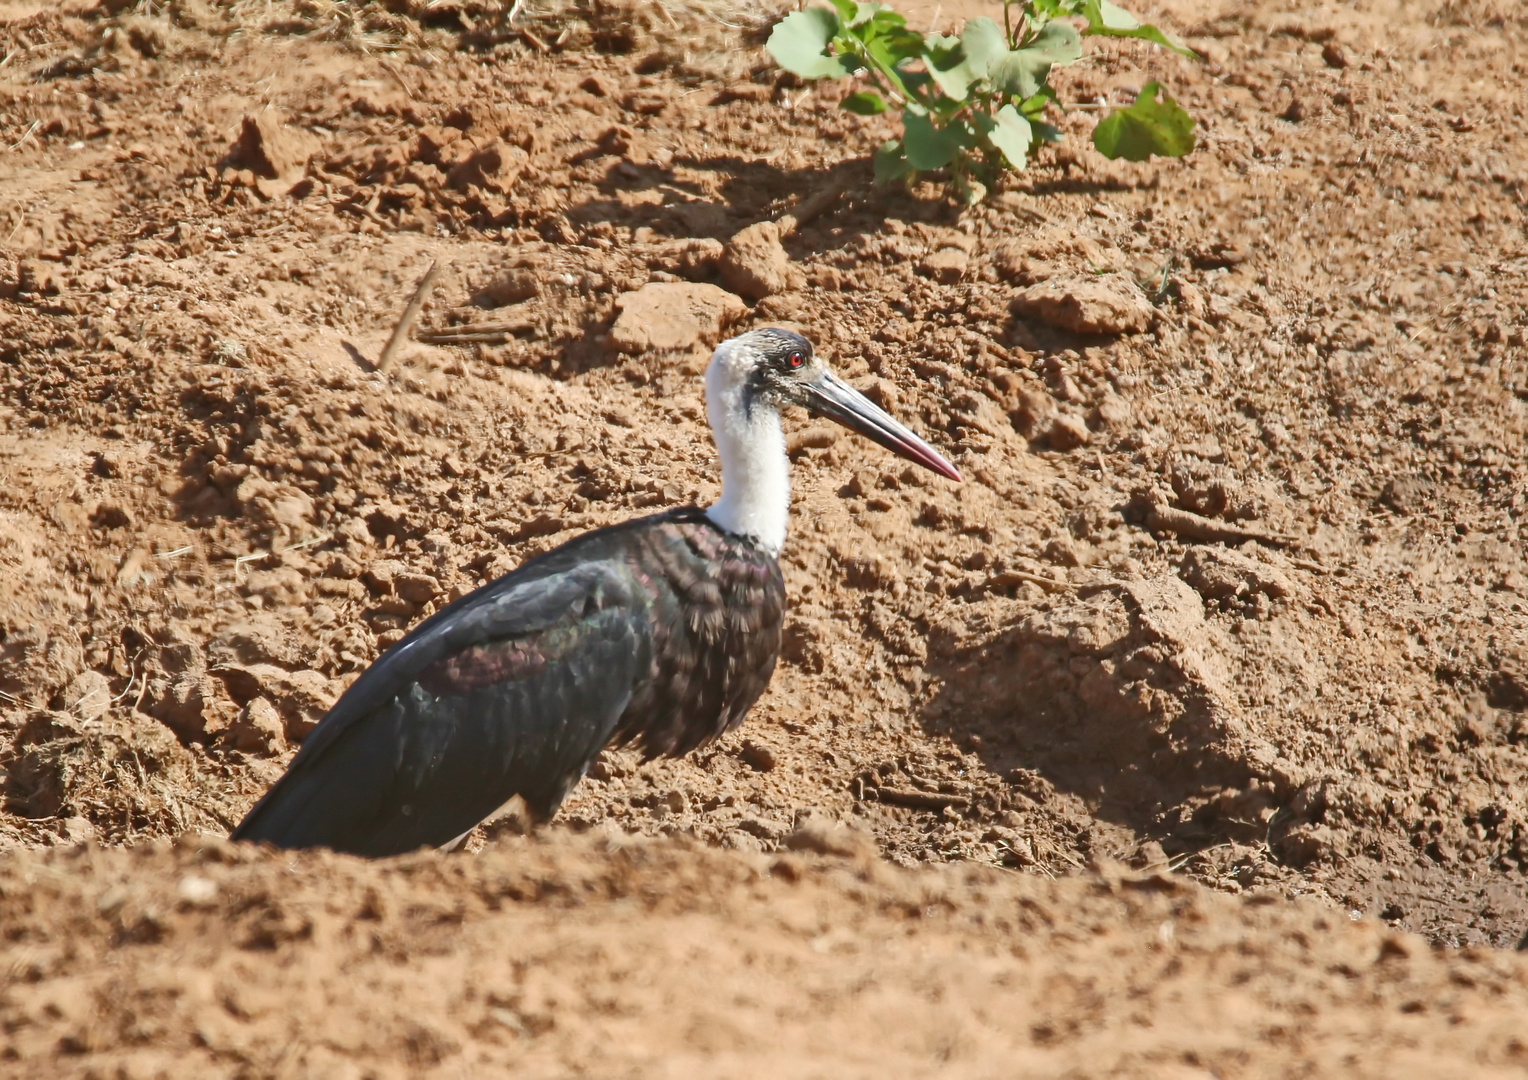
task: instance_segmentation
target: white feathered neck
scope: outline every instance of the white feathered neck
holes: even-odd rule
[[[785,540],[789,506],[789,465],[778,409],[756,398],[749,408],[747,383],[760,359],[751,348],[732,339],[717,346],[706,372],[705,391],[708,418],[721,463],[722,489],[721,498],[706,511],[711,521],[729,533],[751,537],[772,556],[778,556]]]

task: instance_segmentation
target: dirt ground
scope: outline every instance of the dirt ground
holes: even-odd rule
[[[0,0],[0,1073],[31,1076],[673,1076],[1508,1076],[1528,1071],[1528,721],[1528,228],[1528,14],[1510,0],[1386,0],[1310,6],[1175,0],[1140,7],[1202,52],[1202,64],[1111,42],[1059,76],[1067,140],[977,209],[869,185],[867,155],[895,127],[838,110],[839,88],[780,80],[759,47],[763,16],[738,4],[487,6],[468,0],[372,4]],[[428,611],[579,531],[718,491],[698,372],[718,337],[750,325],[797,326],[850,378],[945,450],[967,478],[955,487],[802,416],[788,419],[796,508],[783,561],[792,607],[780,671],[740,732],[682,762],[608,753],[546,831],[490,826],[459,853],[368,864],[323,854],[284,857],[219,843],[351,678]],[[1200,121],[1200,147],[1182,162],[1108,163],[1087,142],[1099,111],[1156,77]],[[728,239],[843,181],[846,194],[750,263]],[[374,363],[430,260],[446,265],[415,336],[386,375]],[[908,8],[921,27],[988,10],[970,3]]]

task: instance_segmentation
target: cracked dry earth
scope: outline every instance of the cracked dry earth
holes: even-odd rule
[[[1200,120],[1200,147],[1184,162],[1107,163],[1089,149],[1092,109],[1066,113],[1067,140],[979,208],[959,212],[930,187],[875,191],[864,158],[893,127],[839,111],[836,88],[776,80],[759,45],[757,12],[712,4],[533,8],[521,24],[475,4],[2,3],[0,46],[0,1074],[23,1076],[886,1076],[1516,1076],[1528,1062],[1528,639],[1524,448],[1528,403],[1528,20],[1513,3],[1374,0],[1289,12],[1271,3],[1157,2],[1147,13],[1200,50],[1198,65],[1111,42],[1059,77],[1063,101],[1119,100],[1155,77]],[[739,733],[682,762],[607,753],[549,829],[528,837],[510,820],[478,832],[464,853],[369,864],[324,854],[280,855],[219,843],[351,678],[428,611],[579,531],[718,490],[698,373],[719,336],[769,323],[800,327],[846,375],[951,455],[968,479],[949,486],[808,418],[789,419],[796,511],[783,562],[793,610],[775,683]],[[372,366],[429,261],[447,266],[411,342],[385,377]],[[839,184],[845,194],[792,230],[781,217]],[[987,11],[975,4],[913,11],[919,26]]]

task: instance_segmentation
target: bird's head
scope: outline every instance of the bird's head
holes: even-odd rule
[[[962,479],[955,467],[929,445],[831,371],[804,336],[786,329],[766,328],[749,331],[722,343],[716,350],[707,372],[707,399],[727,400],[749,417],[756,409],[778,410],[793,405],[833,421],[868,438],[895,453],[955,481]]]

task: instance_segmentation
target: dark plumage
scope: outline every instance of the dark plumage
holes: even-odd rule
[[[234,839],[265,840],[288,848],[321,846],[377,857],[450,842],[519,793],[537,819],[548,819],[605,746],[635,743],[649,756],[684,754],[736,726],[768,685],[777,659],[784,606],[784,587],[777,563],[749,539],[725,534],[697,508],[688,507],[586,533],[442,609],[377,661],[353,684],[304,744],[288,770],[232,834]],[[324,767],[340,756],[347,762],[342,771]]]
[[[739,724],[771,679],[779,649],[785,596],[777,559],[785,535],[789,484],[779,408],[805,406],[955,480],[954,466],[827,369],[799,334],[759,329],[719,345],[706,374],[708,412],[723,465],[723,497],[708,509],[684,508],[586,533],[429,617],[362,674],[305,741],[286,772],[233,832],[233,838],[296,848],[322,846],[372,857],[454,841],[518,794],[538,820],[549,819],[605,746],[635,743],[649,756],[684,754]]]

